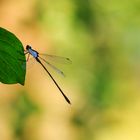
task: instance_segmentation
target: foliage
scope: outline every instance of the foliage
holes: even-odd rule
[[[26,64],[23,45],[22,44],[18,38],[12,33],[2,28],[0,28],[0,82],[7,84],[10,84],[21,83],[19,84],[24,85],[26,70]]]

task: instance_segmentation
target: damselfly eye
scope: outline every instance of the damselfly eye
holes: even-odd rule
[[[27,45],[26,48],[26,50],[31,49],[31,46]]]

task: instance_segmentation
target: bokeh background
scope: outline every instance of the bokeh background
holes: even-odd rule
[[[67,78],[63,78],[50,69],[52,74],[71,101],[71,106],[67,104],[49,77],[41,67],[41,66],[35,63],[31,66],[27,67],[26,79],[25,86],[18,85],[10,85],[0,84],[0,140],[113,140],[140,140],[140,60],[140,1],[138,0],[90,0],[0,0],[0,26],[14,33],[22,42],[25,47],[28,44],[38,51],[44,53],[53,54],[61,56],[68,57],[73,61],[72,65],[65,65],[61,64],[57,66],[65,72]]]

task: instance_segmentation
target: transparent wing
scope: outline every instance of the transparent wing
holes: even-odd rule
[[[40,57],[39,58],[47,64],[58,73],[64,77],[65,77],[64,73],[53,65],[49,63],[49,62],[44,59]]]
[[[56,62],[64,64],[71,64],[72,62],[69,58],[57,56],[53,55],[45,54],[38,54],[43,58],[45,58],[45,60],[50,61]]]

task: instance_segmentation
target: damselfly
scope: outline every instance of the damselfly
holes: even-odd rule
[[[30,55],[34,56],[32,57],[35,58],[37,62],[41,64],[41,65],[51,78],[61,93],[65,99],[69,104],[71,104],[70,100],[68,98],[64,93],[55,80],[47,69],[41,61],[45,62],[47,64],[51,67],[56,71],[62,75],[64,76],[64,73],[57,68],[53,65],[48,62],[48,61],[41,57],[40,56],[40,55],[36,50],[32,49],[32,47],[28,45],[27,44],[25,54],[28,54],[27,61],[28,61]],[[46,57],[50,57],[52,59],[57,59],[55,60],[59,59],[63,61],[63,60],[68,62],[69,63],[72,61],[68,58],[55,56],[46,54],[45,53]]]

